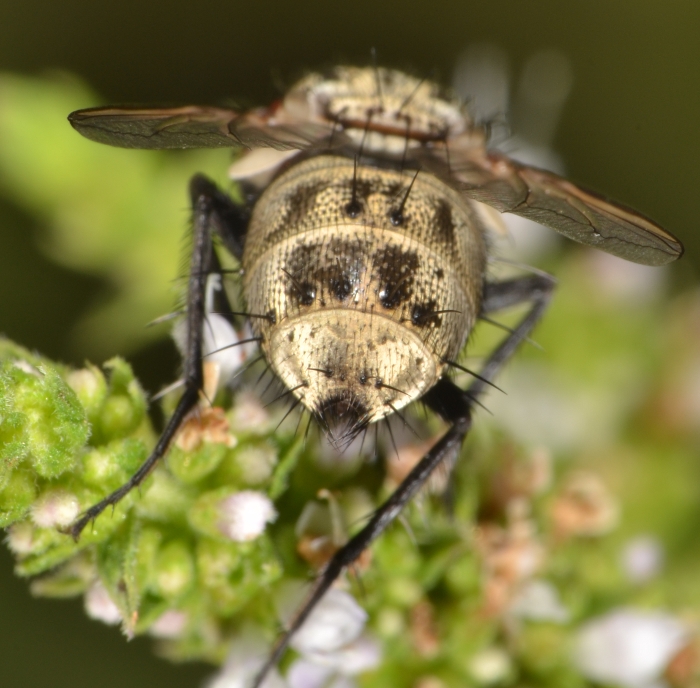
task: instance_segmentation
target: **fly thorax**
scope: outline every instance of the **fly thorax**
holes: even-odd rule
[[[474,137],[474,144],[484,146],[483,130],[473,123],[465,106],[460,100],[442,90],[433,82],[416,78],[395,70],[380,68],[374,69],[338,66],[329,74],[310,74],[294,86],[285,96],[282,109],[275,114],[279,118],[290,117],[292,121],[332,122],[343,135],[366,153],[401,156],[406,149],[417,148],[427,142],[443,142],[447,139],[467,134]]]
[[[259,316],[252,321],[270,366],[288,389],[309,408],[337,441],[350,440],[360,429],[417,399],[440,379],[447,361],[459,355],[479,311],[486,251],[480,217],[471,203],[431,174],[354,165],[353,161],[341,157],[319,156],[294,165],[270,185],[256,204],[247,234],[243,262],[245,294],[250,312]]]

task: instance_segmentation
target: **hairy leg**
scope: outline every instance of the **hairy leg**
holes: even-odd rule
[[[247,210],[236,205],[210,181],[198,174],[190,182],[190,192],[193,211],[193,246],[190,266],[186,305],[187,337],[183,367],[184,393],[151,454],[133,476],[122,486],[79,516],[66,530],[77,541],[84,528],[107,508],[116,504],[133,489],[141,484],[164,455],[190,412],[197,406],[204,383],[202,363],[203,345],[203,327],[206,317],[205,302],[208,276],[220,269],[212,243],[212,237],[214,232],[221,238],[224,244],[236,257],[240,259],[248,218]]]

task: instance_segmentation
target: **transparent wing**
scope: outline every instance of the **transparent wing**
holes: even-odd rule
[[[467,196],[490,205],[500,211],[517,214],[549,227],[577,242],[595,247],[630,261],[647,265],[663,265],[679,258],[683,253],[683,246],[675,237],[650,219],[629,208],[605,199],[593,192],[583,189],[555,174],[519,163],[497,152],[488,152],[472,149],[461,152],[450,150],[449,174]]]
[[[269,147],[279,150],[314,148],[331,139],[331,128],[328,124],[303,121],[277,120],[271,110],[263,108],[240,113],[230,109],[201,106],[186,106],[175,108],[149,108],[103,107],[81,110],[71,113],[68,118],[72,126],[80,133],[89,139],[109,145],[128,148],[153,149],[214,148],[221,147]]]

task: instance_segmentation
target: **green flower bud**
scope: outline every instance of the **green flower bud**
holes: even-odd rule
[[[252,486],[259,485],[267,481],[270,477],[277,462],[277,449],[269,443],[262,444],[252,444],[244,446],[235,452],[234,456],[234,460],[240,472],[240,479],[243,484]]]
[[[125,437],[136,430],[143,421],[147,405],[144,393],[134,378],[132,369],[124,360],[117,357],[107,362],[104,367],[110,371],[109,380],[109,390],[96,419],[96,426],[99,431],[99,441],[105,441]]]
[[[95,566],[89,556],[82,554],[73,558],[50,573],[32,581],[30,588],[33,595],[56,598],[72,597],[84,593],[95,578],[96,574]]]
[[[391,638],[400,636],[404,634],[406,629],[406,617],[405,612],[395,607],[384,606],[377,612],[376,624],[376,628],[379,633],[386,638]]]
[[[152,586],[156,593],[169,600],[180,598],[189,590],[194,581],[194,562],[191,550],[185,542],[180,540],[174,540],[162,547],[157,556],[156,560]]]
[[[480,685],[488,685],[501,684],[513,674],[513,662],[506,649],[493,646],[481,650],[470,658],[467,666],[468,672],[476,683]]]
[[[0,527],[6,526],[13,522],[22,518],[30,508],[36,496],[36,489],[34,475],[27,469],[17,469],[8,479],[4,488],[0,493]]]
[[[281,577],[282,571],[269,539],[264,535],[253,541],[242,543],[230,542],[201,538],[197,546],[197,569],[200,582],[206,589],[218,614],[227,617],[243,607],[251,600],[269,601],[269,586]],[[267,594],[261,597],[262,592]]]
[[[88,452],[83,459],[82,479],[88,484],[103,492],[116,489],[124,483],[147,458],[148,452],[143,442],[136,439],[127,439],[114,441]]]
[[[113,395],[106,400],[101,410],[99,421],[101,430],[106,437],[118,437],[123,436],[138,425],[138,421],[135,417],[134,409],[130,399],[123,395]]]
[[[387,602],[403,608],[413,606],[420,600],[423,595],[423,590],[418,582],[410,578],[394,578],[386,591],[386,596]]]
[[[85,414],[74,392],[51,366],[41,370],[32,367],[26,362],[4,362],[1,378],[4,397],[2,404],[3,421],[1,434],[4,445],[0,453],[4,466],[0,473],[0,484],[7,481],[9,472],[25,457],[29,458],[36,472],[42,477],[53,478],[74,467],[77,450],[85,444],[89,434],[89,428]]]
[[[103,373],[98,367],[88,364],[85,368],[69,372],[65,380],[75,392],[80,402],[83,406],[89,419],[94,423],[105,400],[107,393],[107,382]]]
[[[176,445],[171,449],[167,460],[170,471],[181,481],[186,484],[198,482],[212,473],[217,468],[229,451],[227,445],[218,443],[202,442],[194,452],[186,452]]]

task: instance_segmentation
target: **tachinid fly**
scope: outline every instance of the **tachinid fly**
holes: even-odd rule
[[[230,177],[241,184],[246,202],[237,204],[200,174],[191,181],[194,239],[187,294],[184,392],[153,453],[127,484],[85,512],[70,528],[75,539],[92,519],[143,481],[202,398],[204,339],[209,276],[222,272],[212,241],[214,234],[241,265],[243,290],[253,335],[272,370],[294,399],[313,415],[332,443],[342,449],[369,426],[419,399],[451,426],[361,530],[329,560],[259,674],[256,687],[283,653],[291,637],[338,576],[382,533],[440,464],[454,460],[471,425],[472,405],[544,314],[555,281],[542,273],[500,281],[487,280],[486,267],[491,236],[502,231],[500,213],[511,212],[545,225],[574,240],[638,263],[661,266],[683,255],[681,242],[646,217],[583,189],[554,174],[521,164],[489,148],[485,129],[473,122],[465,105],[430,83],[390,69],[338,67],[328,77],[313,73],[296,84],[278,104],[245,112],[198,106],[164,109],[96,108],[71,113],[70,122],[85,137],[110,145],[143,149],[237,147],[246,151],[232,166]],[[477,320],[523,302],[531,305],[524,317],[488,358],[467,390],[460,389],[447,376]]]

